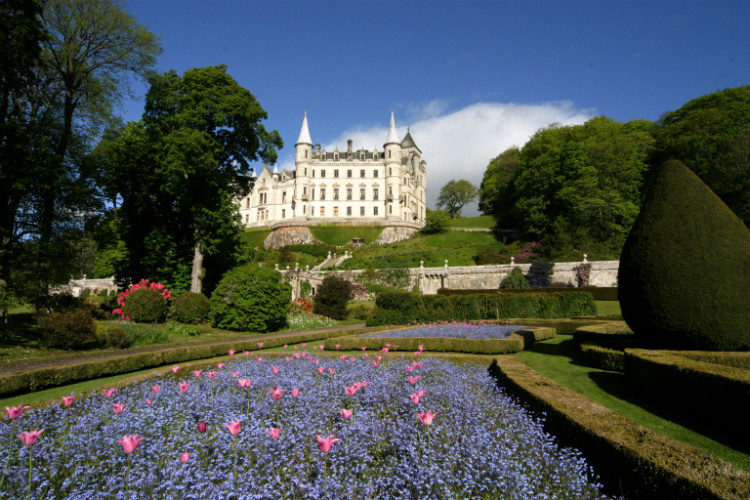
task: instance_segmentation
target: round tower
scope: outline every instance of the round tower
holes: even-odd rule
[[[401,157],[402,149],[401,142],[398,138],[393,111],[392,111],[388,133],[384,146],[385,171],[386,181],[386,217],[400,220],[401,214],[399,200],[400,202]]]
[[[311,162],[313,154],[313,145],[309,129],[306,111],[305,111],[300,134],[295,147],[295,190],[293,206],[295,216],[300,216],[305,217],[309,215],[309,202],[311,167]]]

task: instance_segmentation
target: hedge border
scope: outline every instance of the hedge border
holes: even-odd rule
[[[712,426],[718,430],[731,431],[732,437],[750,446],[750,429],[747,425],[747,414],[737,409],[750,407],[750,370],[692,359],[677,351],[636,349],[625,349],[625,375],[631,385],[641,394],[658,405],[690,418],[694,421]]]
[[[436,337],[364,337],[359,334],[353,334],[341,338],[325,340],[325,346],[326,350],[335,350],[338,343],[342,350],[357,350],[363,348],[379,350],[390,344],[390,351],[416,351],[421,344],[426,352],[450,352],[472,354],[506,354],[518,352],[535,342],[554,338],[556,334],[555,329],[539,327],[516,331],[504,339],[471,339]],[[398,346],[394,350],[393,345]]]
[[[602,301],[618,301],[618,287],[597,287],[589,286],[587,287],[548,287],[530,288],[500,289],[495,290],[479,289],[450,289],[444,288],[438,289],[437,294],[442,295],[464,295],[482,293],[509,294],[538,293],[554,293],[587,292],[591,293],[595,300]]]
[[[291,344],[321,340],[331,337],[338,337],[384,329],[382,326],[355,330],[327,331],[304,334],[294,333],[269,336],[255,336],[242,340],[229,340],[218,343],[163,348],[156,351],[130,354],[92,361],[80,361],[52,367],[0,374],[0,397],[9,397],[87,380],[133,372],[150,368],[155,368],[170,364],[211,358],[225,355],[231,349],[238,351],[247,350],[258,351],[257,343],[262,340],[265,349]]]
[[[750,497],[750,474],[736,469],[711,454],[687,444],[676,441],[636,424],[613,411],[541,375],[514,357],[495,357],[489,370],[501,386],[527,403],[532,410],[546,414],[545,429],[557,437],[561,444],[579,449],[600,476],[610,495],[623,495],[629,499],[677,499],[691,498],[739,500]]]

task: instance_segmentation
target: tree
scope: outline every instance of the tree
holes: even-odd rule
[[[329,275],[324,278],[315,295],[314,312],[333,319],[342,320],[346,318],[347,313],[346,308],[348,302],[353,296],[351,283],[347,280],[333,275]]]
[[[143,120],[129,124],[119,133],[113,134],[99,146],[100,159],[110,183],[109,192],[121,194],[122,204],[119,211],[121,230],[129,254],[117,277],[124,280],[147,276],[164,280],[173,285],[190,269],[190,292],[201,293],[204,270],[204,257],[230,255],[238,243],[240,226],[234,200],[250,190],[249,162],[261,159],[272,163],[276,157],[276,149],[284,145],[277,131],[268,132],[260,122],[268,116],[249,91],[241,87],[227,72],[226,65],[188,70],[182,77],[173,71],[151,78]],[[213,278],[216,283],[220,270]]]
[[[437,201],[438,208],[444,208],[451,216],[454,219],[459,216],[462,209],[466,204],[474,200],[478,193],[477,188],[467,180],[451,180],[442,188]]]
[[[514,227],[513,208],[515,201],[514,185],[521,150],[517,147],[512,147],[491,160],[484,174],[479,191],[479,208],[484,214],[494,216],[498,227]]]
[[[656,132],[656,150],[655,159],[658,164],[673,159],[680,160],[693,171],[750,227],[750,86],[741,86],[706,95],[690,101],[677,110],[667,113],[660,118]]]
[[[448,225],[450,221],[450,214],[444,210],[428,210],[426,216],[426,221],[425,225],[422,229],[422,234],[435,234],[447,231]]]

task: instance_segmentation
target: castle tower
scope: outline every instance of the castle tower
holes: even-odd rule
[[[400,198],[401,160],[401,141],[399,140],[395,124],[394,114],[392,111],[389,128],[384,147],[386,186],[386,217],[400,220],[399,202]]]
[[[296,173],[295,180],[294,209],[295,216],[307,216],[309,209],[308,204],[310,189],[311,162],[313,154],[313,145],[309,129],[306,111],[305,111],[302,125],[299,137],[295,146],[295,159]]]

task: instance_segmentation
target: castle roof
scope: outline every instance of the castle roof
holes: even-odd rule
[[[402,142],[401,141],[402,148],[408,148],[412,147],[416,149],[421,153],[421,151],[414,141],[408,130],[407,133]]]
[[[397,133],[395,123],[394,115],[393,110],[391,114],[390,124],[387,137],[384,144],[400,144]]]
[[[300,134],[296,144],[306,144],[313,145],[311,137],[309,130],[307,116],[305,110],[304,115],[303,122]]]

